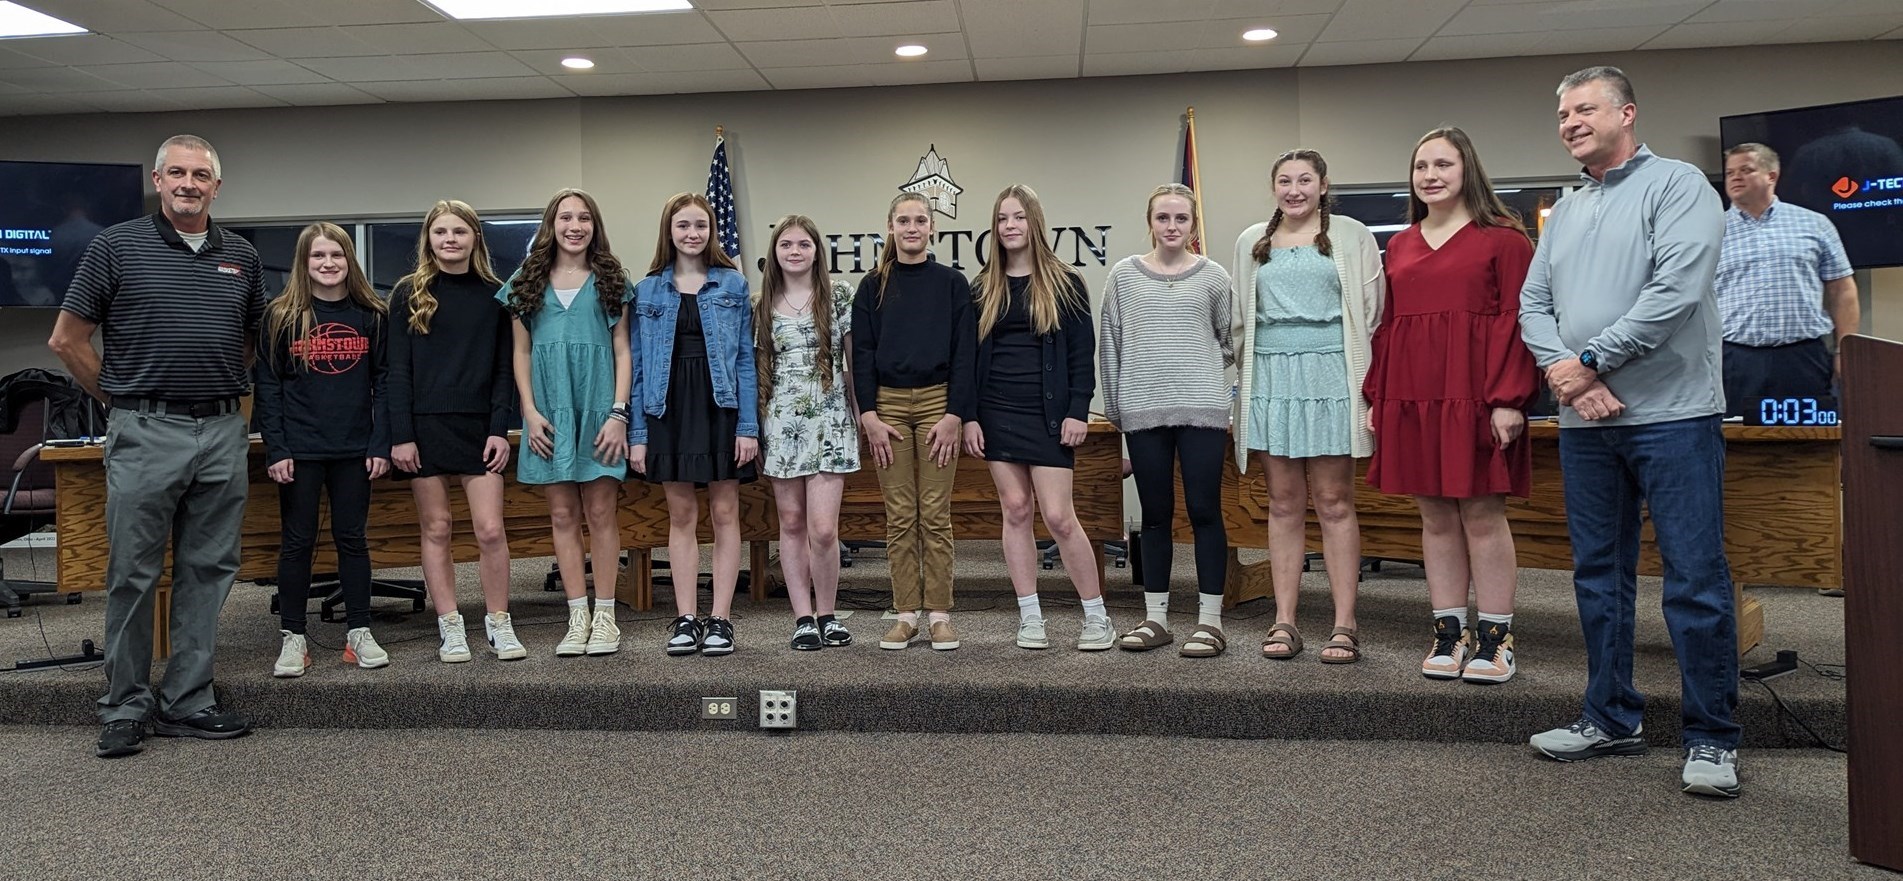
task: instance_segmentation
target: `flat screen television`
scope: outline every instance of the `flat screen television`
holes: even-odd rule
[[[1765,143],[1779,154],[1781,168],[1777,191],[1778,198],[1819,212],[1835,223],[1853,267],[1864,268],[1903,265],[1903,96],[1724,117],[1719,121],[1724,148],[1747,142]]]
[[[0,161],[0,306],[58,307],[88,244],[102,229],[142,214],[144,171],[136,164],[94,164]]]

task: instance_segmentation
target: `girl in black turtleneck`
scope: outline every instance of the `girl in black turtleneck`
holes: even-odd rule
[[[438,616],[441,662],[454,663],[471,660],[463,622],[456,605],[455,568],[449,547],[454,525],[449,506],[448,477],[455,476],[463,486],[480,552],[480,578],[487,608],[485,627],[489,650],[505,661],[527,656],[515,634],[508,610],[509,554],[503,523],[503,470],[511,454],[507,436],[512,409],[512,328],[494,294],[502,283],[493,271],[477,213],[461,200],[438,201],[426,217],[418,242],[416,270],[399,282],[391,294],[389,353],[390,371],[391,460],[401,476],[410,477],[421,528],[421,552],[426,587]]]

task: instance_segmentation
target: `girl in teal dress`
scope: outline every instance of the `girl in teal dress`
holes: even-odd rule
[[[549,503],[557,565],[569,608],[569,629],[555,650],[558,656],[611,655],[621,647],[614,603],[620,553],[618,515],[619,494],[626,467],[631,371],[628,324],[621,320],[632,289],[619,261],[613,256],[595,199],[581,190],[563,189],[549,201],[524,263],[496,295],[513,317],[514,375],[521,401],[524,454],[518,457],[518,482],[543,486]],[[595,604],[590,613],[583,555],[582,525],[587,522],[595,582]]]

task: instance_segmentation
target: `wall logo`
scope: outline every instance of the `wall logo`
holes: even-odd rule
[[[1857,182],[1846,176],[1832,184],[1831,191],[1841,199],[1846,199],[1858,192],[1861,187]]]
[[[899,191],[923,195],[929,200],[932,210],[951,219],[957,219],[957,198],[963,189],[952,179],[948,163],[936,152],[935,145],[931,145],[926,153],[919,161],[912,179],[899,186]]]

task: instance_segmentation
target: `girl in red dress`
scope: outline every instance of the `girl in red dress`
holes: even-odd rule
[[[1423,518],[1423,556],[1434,619],[1434,643],[1421,668],[1424,677],[1501,684],[1515,675],[1511,626],[1517,568],[1514,544],[1505,513],[1505,497],[1529,495],[1531,451],[1524,438],[1525,412],[1537,395],[1539,378],[1534,360],[1521,340],[1518,324],[1519,296],[1534,251],[1522,224],[1498,199],[1466,133],[1451,127],[1428,132],[1416,145],[1410,170],[1409,227],[1391,239],[1386,257],[1388,301],[1372,341],[1372,364],[1363,386],[1378,447],[1368,469],[1367,482],[1384,493],[1415,495]],[[1467,584],[1472,580],[1480,614],[1476,633],[1467,631]]]

